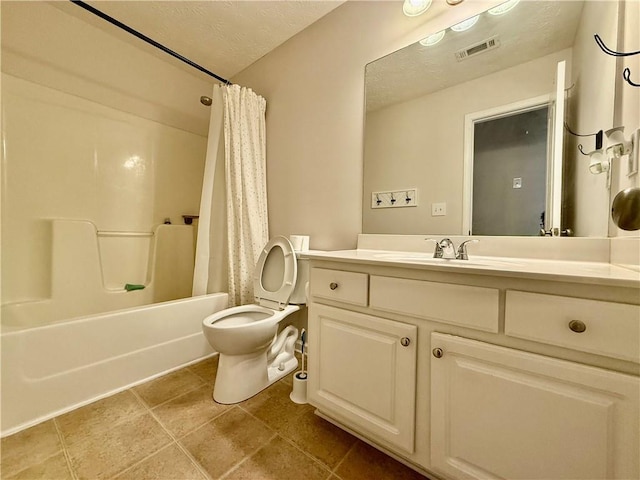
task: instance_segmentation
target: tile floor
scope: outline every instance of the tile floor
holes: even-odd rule
[[[214,357],[93,403],[3,439],[1,445],[0,478],[5,479],[116,479],[121,480],[172,479],[181,480],[200,479],[349,480],[420,479],[424,477],[315,415],[311,405],[297,405],[290,401],[291,375],[283,379],[249,400],[233,406],[217,404],[210,398],[218,361]]]

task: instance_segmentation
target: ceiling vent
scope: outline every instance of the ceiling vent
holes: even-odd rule
[[[485,40],[455,52],[456,59],[460,61],[464,60],[472,56],[480,54],[496,48],[500,46],[500,42],[497,36]]]

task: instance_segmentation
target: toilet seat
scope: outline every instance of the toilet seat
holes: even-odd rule
[[[288,303],[296,284],[297,274],[297,261],[294,249],[290,242],[286,237],[280,236],[276,236],[268,242],[262,251],[258,260],[255,266],[254,275],[254,295],[256,304],[276,310],[283,310]],[[274,254],[276,246],[282,250],[283,258],[283,262],[282,267],[284,268],[281,286],[275,291],[265,290],[262,280],[266,263],[270,255]]]

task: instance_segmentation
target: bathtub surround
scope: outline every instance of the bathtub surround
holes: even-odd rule
[[[3,152],[2,231],[2,310],[39,311],[34,317],[18,321],[24,325],[49,322],[139,305],[183,298],[190,294],[193,264],[193,226],[182,225],[181,214],[197,212],[206,138],[125,113],[103,105],[8,75],[2,74],[3,137],[6,147]],[[126,283],[144,284],[146,290],[126,293],[124,289]],[[15,316],[9,313],[2,321],[15,324]],[[164,218],[170,218],[173,223],[165,226]]]

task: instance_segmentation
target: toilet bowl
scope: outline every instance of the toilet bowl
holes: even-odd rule
[[[307,260],[298,259],[289,240],[284,237],[274,237],[264,248],[256,264],[254,274],[254,295],[256,303],[234,307],[212,314],[203,320],[203,332],[209,343],[220,355],[214,387],[213,397],[216,402],[226,404],[238,403],[251,397],[297,368],[298,362],[294,354],[294,347],[299,333],[294,326],[287,326],[278,334],[279,322],[300,309],[299,304],[305,303],[304,286],[308,280]]]

